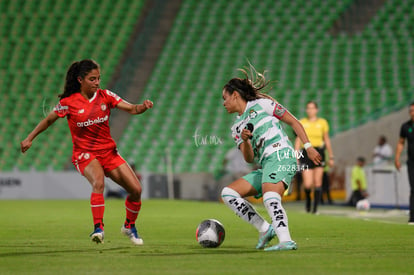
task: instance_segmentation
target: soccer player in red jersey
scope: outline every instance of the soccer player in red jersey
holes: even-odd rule
[[[94,60],[86,59],[78,62],[74,62],[67,71],[64,91],[60,96],[59,103],[34,129],[21,143],[21,152],[25,152],[30,148],[35,137],[52,125],[59,118],[66,117],[72,135],[73,147],[72,161],[76,168],[92,185],[92,191],[90,201],[95,230],[90,234],[91,240],[97,243],[102,243],[104,238],[104,225],[103,220],[105,205],[103,193],[104,189],[104,176],[109,177],[129,193],[125,201],[126,213],[126,220],[120,232],[129,237],[133,244],[142,246],[143,242],[134,225],[141,207],[141,185],[135,173],[117,151],[116,145],[110,134],[109,121],[110,109],[117,108],[127,112],[133,115],[140,114],[153,107],[153,103],[149,100],[144,100],[143,104],[133,105],[123,100],[116,94],[108,90],[99,89],[100,81],[100,67]]]

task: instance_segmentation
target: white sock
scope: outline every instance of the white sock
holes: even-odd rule
[[[261,217],[250,203],[241,197],[239,193],[232,189],[225,186],[222,191],[221,195],[223,202],[227,205],[240,217],[244,220],[252,225],[260,232],[264,232],[268,230],[269,223]]]
[[[274,192],[266,192],[263,196],[263,201],[268,213],[272,220],[272,225],[275,231],[280,242],[292,241],[289,230],[288,225],[288,219],[285,211],[282,205],[281,201],[281,197],[278,193]]]

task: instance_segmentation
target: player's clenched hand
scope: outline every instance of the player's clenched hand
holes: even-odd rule
[[[321,156],[315,148],[311,147],[306,150],[307,152],[308,158],[316,165],[322,164],[321,163],[322,158]]]
[[[24,153],[31,147],[32,143],[33,142],[28,140],[26,139],[22,141],[20,145],[21,145],[21,149],[22,153]]]
[[[252,137],[252,134],[250,130],[244,129],[243,128],[241,135],[241,137],[243,141],[247,141],[248,139]]]
[[[142,104],[146,110],[152,108],[153,106],[153,102],[149,100],[144,100],[144,102]]]

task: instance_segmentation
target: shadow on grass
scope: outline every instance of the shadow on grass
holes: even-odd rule
[[[223,254],[248,254],[260,252],[259,250],[252,249],[244,247],[232,246],[234,247],[209,248],[205,248],[194,246],[181,246],[178,248],[174,249],[174,246],[146,246],[138,247],[132,246],[110,247],[104,247],[104,245],[98,245],[101,247],[93,248],[92,247],[79,249],[60,249],[58,250],[54,249],[48,250],[46,246],[25,246],[21,245],[15,246],[0,245],[0,248],[19,248],[32,249],[32,251],[20,251],[0,253],[0,258],[17,257],[34,255],[38,256],[47,255],[53,255],[71,253],[96,253],[113,252],[133,254],[138,257],[147,256],[157,256],[161,257],[180,256],[214,255]],[[38,249],[44,250],[40,252]],[[179,251],[173,251],[175,250],[181,250]]]
[[[49,255],[67,253],[81,253],[94,252],[113,251],[122,250],[130,248],[129,246],[98,249],[94,248],[74,249],[47,250],[48,246],[38,246],[34,247],[32,246],[29,248],[33,248],[33,250],[35,250],[40,248],[44,248],[46,250],[41,251],[20,251],[12,252],[0,253],[0,258],[11,257],[15,257],[31,255]],[[0,246],[0,248],[5,247],[12,248],[23,247],[27,249],[30,246],[23,246],[19,245],[21,246]]]

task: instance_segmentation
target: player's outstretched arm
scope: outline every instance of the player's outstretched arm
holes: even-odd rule
[[[117,104],[116,107],[129,113],[134,115],[143,113],[147,110],[153,107],[153,102],[149,100],[144,100],[144,103],[135,105],[123,100]]]
[[[33,141],[37,135],[44,131],[51,125],[59,118],[57,114],[53,111],[49,113],[47,117],[40,121],[36,127],[34,129],[21,143],[21,149],[22,153],[25,153],[31,146]]]
[[[291,114],[286,109],[286,112],[280,120],[284,122],[291,126],[300,140],[301,140],[303,144],[309,143],[309,139],[301,123]],[[313,161],[316,164],[320,164],[321,160],[321,156],[320,155],[315,148],[311,147],[310,147],[306,149],[309,159]]]

